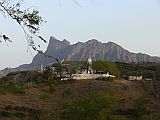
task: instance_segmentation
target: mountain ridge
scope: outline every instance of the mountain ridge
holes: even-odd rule
[[[141,61],[146,62],[156,62],[156,63],[160,62],[160,57],[153,56],[153,57],[149,55],[140,53],[134,53],[129,51],[125,49],[119,45],[111,41],[106,43],[103,43],[95,39],[92,39],[85,42],[78,42],[74,44],[71,45],[70,42],[65,39],[62,41],[58,40],[54,37],[50,36],[50,41],[46,51],[45,54],[49,55],[61,60],[61,59],[70,60],[79,60],[79,61],[83,60],[87,60],[88,56],[91,55],[93,60],[105,60],[121,62],[137,62]],[[52,62],[54,62],[54,59],[52,59],[48,58],[44,59],[43,55],[37,54],[34,58],[31,64],[33,65],[37,64],[38,66],[43,63],[46,65]],[[40,58],[38,57],[39,55],[40,57]]]
[[[124,62],[128,63],[133,62],[141,62],[139,61],[147,62],[151,62],[160,63],[160,57],[152,56],[146,54],[140,53],[134,53],[129,51],[125,49],[119,45],[111,41],[106,43],[103,43],[95,39],[92,39],[85,42],[78,42],[74,44],[70,44],[70,42],[65,39],[61,41],[52,36],[51,35],[47,49],[45,52],[46,55],[52,56],[54,56],[50,58],[43,55],[39,53],[35,56],[30,64],[24,64],[19,66],[19,67],[12,69],[17,71],[20,70],[25,70],[39,68],[43,64],[44,66],[54,62],[56,61],[55,58],[61,60],[63,59],[69,61],[73,60],[83,61],[87,60],[89,55],[91,55],[92,59],[95,60],[106,60],[116,62]]]

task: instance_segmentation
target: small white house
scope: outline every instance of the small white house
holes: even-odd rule
[[[142,80],[143,78],[143,76],[128,76],[128,80]]]

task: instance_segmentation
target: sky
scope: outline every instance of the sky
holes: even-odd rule
[[[160,42],[160,0],[77,0],[80,6],[76,5],[72,0],[28,0],[23,3],[23,8],[28,8],[38,9],[43,19],[48,22],[42,24],[41,27],[40,34],[49,41],[50,36],[54,36],[56,38],[60,40],[66,39],[73,44],[77,42],[85,42],[91,39],[96,39],[102,42],[106,43],[110,41],[114,42],[120,45],[126,49],[132,52],[139,53],[139,52],[144,53],[155,56],[160,56],[159,48]],[[27,50],[27,43],[22,30],[13,20],[0,14],[0,32],[8,35],[13,41],[13,43],[5,44],[0,44],[0,69],[7,67],[16,67],[22,64],[30,63],[32,60],[34,55],[36,55],[36,52],[32,51],[33,57]],[[42,49],[46,49],[48,44],[41,43]],[[34,40],[38,43],[40,41]]]

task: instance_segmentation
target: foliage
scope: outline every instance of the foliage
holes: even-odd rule
[[[145,107],[145,106],[149,101],[150,100],[146,97],[139,97],[141,98],[136,99],[137,106],[140,107]]]
[[[56,115],[56,119],[59,120],[105,120],[111,116],[114,108],[115,108],[117,101],[117,97],[114,96],[109,94],[105,91],[100,91],[102,92],[95,92],[87,96],[74,101],[72,101],[66,102],[58,106],[56,110],[55,111]]]
[[[25,89],[35,88],[39,86],[35,83],[33,82],[30,82],[22,84],[22,87]]]
[[[128,74],[128,76],[141,76],[141,73],[138,71],[129,71]]]
[[[160,68],[155,71],[155,72],[157,80],[160,80]]]
[[[31,120],[40,120],[40,115],[41,111],[39,110],[34,109],[22,106],[14,106],[10,105],[5,107],[4,106],[4,110],[1,110],[0,113],[0,118],[2,117],[4,119],[9,119],[24,120],[28,119]]]
[[[71,88],[67,88],[63,91],[62,95],[63,97],[67,97],[71,95],[73,92]]]
[[[155,78],[156,80],[160,80],[160,64],[156,63],[124,63],[116,62],[116,65],[120,71],[121,75],[119,76],[125,79],[129,78],[128,77],[128,75],[141,75],[141,73],[144,79],[147,78],[151,78],[149,79]]]
[[[99,71],[103,71],[105,73],[109,72],[110,73],[117,76],[119,72],[117,67],[115,63],[107,61],[103,61],[99,60],[94,62],[93,63],[93,69],[98,72]]]
[[[52,69],[51,68],[47,68],[44,72],[42,78],[42,84],[47,84],[45,85],[49,86],[50,90],[50,92],[54,92],[54,87],[57,81],[57,80],[54,75],[53,76]]]
[[[32,9],[32,10],[28,8],[23,10],[22,7],[23,0],[0,0],[0,13],[6,16],[6,15],[17,23],[22,29],[25,35],[25,37],[27,40],[28,46],[32,48],[40,53],[44,53],[42,51],[38,49],[39,45],[37,47],[34,42],[35,37],[43,41],[43,42],[47,42],[46,41],[42,36],[38,35],[37,35],[40,29],[39,27],[42,22],[44,22],[39,14],[39,11],[34,9]],[[0,36],[5,42],[12,42],[8,36],[4,34]]]
[[[42,94],[38,97],[43,100],[48,100],[52,98],[52,96],[50,94],[46,93]]]
[[[73,66],[70,65],[68,69],[68,71],[71,78],[72,74],[75,74],[76,72],[76,68],[77,70],[78,66],[71,65]]]
[[[145,97],[141,97],[137,99],[136,102],[137,107],[137,111],[135,116],[139,118],[140,118],[147,114],[149,111],[146,106],[148,104],[149,100],[149,99]]]
[[[0,93],[2,94],[6,93],[10,92],[8,93],[20,94],[24,94],[25,92],[25,91],[22,85],[15,84],[17,83],[13,80],[8,79],[4,78],[3,77],[0,81]]]

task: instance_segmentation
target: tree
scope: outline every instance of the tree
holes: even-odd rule
[[[96,71],[104,71],[102,72],[107,73],[108,72],[117,76],[118,74],[118,69],[116,65],[115,64],[115,63],[107,61],[103,61],[100,60],[93,62],[93,69]]]
[[[56,120],[110,120],[112,116],[118,102],[118,97],[116,97],[108,92],[104,91],[99,91],[91,93],[90,94],[84,97],[82,97],[79,99],[68,101],[61,104],[57,106],[57,107],[54,112],[55,114]]]
[[[156,75],[156,79],[159,80],[160,80],[160,68],[158,69],[157,69],[155,73]]]
[[[21,4],[25,1],[21,0],[0,0],[0,13],[4,15],[4,17],[6,16],[15,21],[22,29],[25,35],[25,37],[27,41],[29,47],[33,48],[33,50],[37,51],[41,53],[42,53],[42,51],[38,49],[40,47],[38,44],[38,47],[35,44],[33,38],[35,38],[35,37],[41,40],[46,43],[46,41],[42,36],[38,35],[38,33],[40,29],[40,24],[45,21],[43,21],[41,16],[39,15],[39,11],[34,9],[30,9],[30,8],[22,10]],[[0,40],[0,42],[12,42],[10,38],[5,34],[1,34],[0,36],[2,40]]]
[[[45,83],[49,86],[50,92],[53,92],[54,90],[55,79],[53,73],[52,74],[52,69],[50,67],[46,68],[47,69],[43,72],[43,76],[44,82]]]

